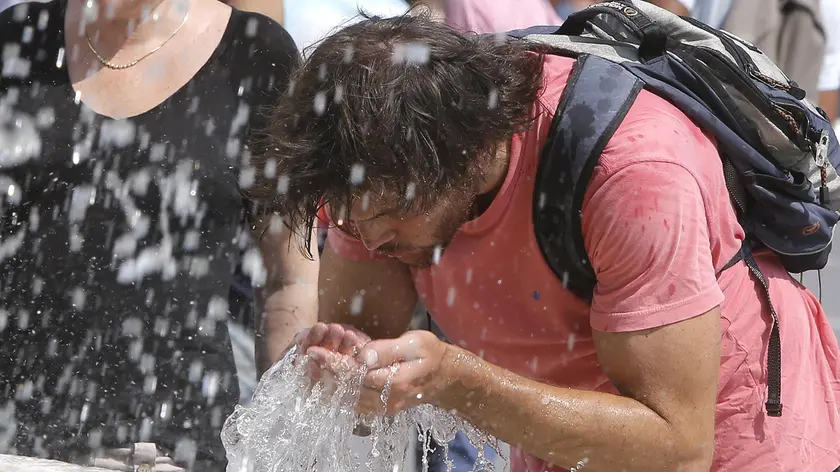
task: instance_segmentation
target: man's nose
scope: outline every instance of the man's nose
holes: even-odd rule
[[[368,250],[373,251],[390,242],[395,238],[395,232],[390,229],[381,227],[381,226],[374,223],[369,223],[365,224],[359,225],[358,229],[360,238],[363,244]]]

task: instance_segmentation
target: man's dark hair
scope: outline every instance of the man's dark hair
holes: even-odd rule
[[[543,56],[529,52],[525,43],[500,36],[465,36],[425,15],[407,15],[386,19],[371,17],[338,31],[318,45],[296,74],[271,119],[262,150],[251,159],[258,176],[253,186],[244,193],[259,204],[265,212],[279,212],[291,228],[311,228],[322,203],[348,204],[365,191],[397,193],[402,208],[420,210],[433,203],[440,193],[463,184],[472,176],[471,163],[491,155],[499,144],[532,122],[532,110],[542,88]]]

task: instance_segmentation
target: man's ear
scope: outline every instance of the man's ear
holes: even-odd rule
[[[508,138],[504,142],[500,143],[489,153],[486,156],[477,158],[471,161],[470,166],[470,176],[475,184],[477,195],[486,195],[499,189],[505,180],[508,170],[510,160],[511,146],[512,139]]]

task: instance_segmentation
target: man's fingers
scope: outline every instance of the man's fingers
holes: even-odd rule
[[[322,368],[336,374],[344,373],[354,369],[358,369],[361,367],[354,357],[341,354],[321,346],[312,346],[307,352],[311,359],[315,362]]]
[[[311,360],[321,367],[323,368],[331,366],[335,361],[334,357],[335,353],[321,346],[311,346],[305,353],[310,356]]]
[[[333,351],[337,351],[343,340],[345,333],[344,327],[339,324],[330,324],[328,330],[321,345],[329,350]]]
[[[362,333],[356,331],[346,330],[341,344],[339,347],[338,352],[348,356],[356,356],[362,347],[369,342],[369,338]]]
[[[307,336],[305,336],[300,344],[300,353],[306,353],[310,346],[321,345],[329,329],[328,325],[320,322],[315,324],[312,328],[308,330]]]
[[[369,342],[365,346],[359,353],[357,358],[367,366],[369,370],[390,366],[395,363],[414,360],[419,358],[419,347],[414,338],[410,335],[404,335],[396,339],[378,340]]]
[[[350,332],[360,339],[365,343],[369,342],[372,339],[367,334],[352,325],[342,324],[346,332]]]
[[[351,356],[355,356],[360,346],[358,344],[358,338],[351,332],[346,332],[339,347],[338,348],[338,352],[344,355]]]
[[[381,392],[374,389],[363,387],[356,408],[356,412],[363,415],[369,414],[376,415],[383,415],[387,410],[387,406],[381,401]]]

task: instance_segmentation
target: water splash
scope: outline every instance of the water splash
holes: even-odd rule
[[[499,453],[495,440],[476,429],[453,414],[429,405],[422,405],[394,416],[370,415],[362,417],[355,412],[365,371],[359,368],[349,368],[332,381],[322,380],[312,386],[308,376],[307,356],[298,361],[293,348],[284,358],[264,374],[248,407],[239,405],[226,421],[222,431],[222,440],[227,453],[229,472],[356,472],[362,463],[362,458],[356,457],[350,442],[355,430],[369,429],[372,447],[364,461],[364,470],[375,472],[398,472],[405,462],[411,434],[415,426],[421,431],[420,440],[427,454],[431,438],[440,444],[447,444],[454,439],[457,432],[463,431],[480,453],[473,470],[494,470],[493,463],[484,457],[484,445],[489,444]],[[392,369],[380,400],[386,404],[396,368]],[[423,457],[423,472],[428,471],[428,460]]]

